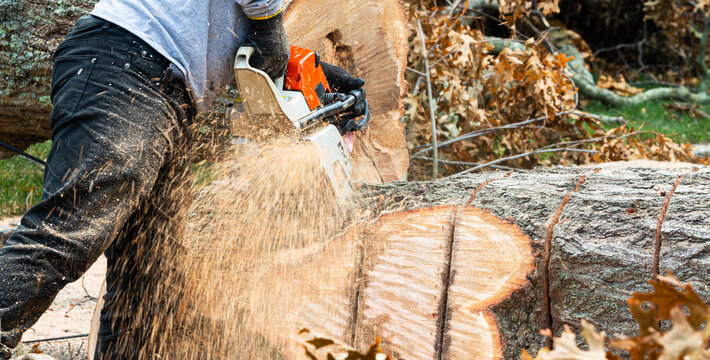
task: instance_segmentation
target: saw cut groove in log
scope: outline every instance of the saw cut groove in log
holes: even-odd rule
[[[533,260],[530,239],[516,226],[479,209],[471,207],[461,207],[459,211],[454,232],[451,263],[451,276],[447,286],[448,300],[444,315],[448,318],[444,327],[441,359],[498,359],[502,357],[502,348],[497,324],[494,315],[488,309],[506,299],[516,290],[525,285],[527,275],[533,271]]]
[[[543,287],[545,302],[545,309],[547,317],[546,328],[552,328],[552,321],[553,323],[551,308],[549,267],[550,261],[551,243],[554,233],[553,234],[555,227],[559,222],[560,217],[571,196],[571,192],[568,192],[549,223],[547,230],[547,234],[545,242],[545,249],[543,275]],[[586,180],[587,175],[582,175],[577,184],[573,192],[577,193]],[[547,347],[552,348],[553,344],[551,338],[547,338]]]
[[[474,190],[470,197],[468,203],[467,201],[466,206],[471,206],[471,205],[475,199],[478,192],[482,190],[485,186],[497,180],[500,180],[497,178],[493,178],[485,181]],[[501,178],[506,178],[514,174],[514,171],[510,171]]]
[[[339,0],[327,1],[293,0],[285,14],[285,23],[290,43],[317,51],[324,61],[339,65],[366,81],[365,88],[372,115],[369,130],[358,135],[352,155],[354,166],[352,180],[363,182],[385,182],[404,179],[409,165],[408,152],[400,119],[404,110],[402,100],[408,90],[404,77],[408,53],[407,32],[408,27],[403,5],[399,0],[371,0],[361,1]]]
[[[678,178],[668,194],[663,205],[656,229],[656,240],[655,247],[653,271],[655,276],[659,276],[660,258],[660,254],[662,246],[662,228],[665,216],[672,197],[676,190],[680,184],[685,174],[681,174]]]
[[[384,346],[396,356],[403,359],[433,359],[437,353],[437,335],[439,331],[440,306],[445,292],[444,280],[448,267],[448,245],[452,230],[452,206],[427,208],[406,212],[398,212],[386,215],[379,220],[365,239],[362,289],[360,290],[358,322],[355,342],[356,348],[365,348],[375,341],[376,336],[382,336]]]
[[[632,291],[651,291],[646,281],[653,277],[653,270],[657,224],[669,192],[680,176],[689,173],[688,168],[669,171],[617,171],[615,177],[610,177],[607,169],[589,178],[580,192],[571,198],[561,218],[552,241],[550,267],[550,284],[553,330],[559,333],[565,323],[578,327],[580,319],[590,319],[599,327],[609,332],[636,335],[638,326],[630,315],[626,301]],[[662,231],[661,264],[670,264],[666,269],[682,271],[676,274],[681,281],[691,283],[706,301],[710,300],[710,292],[708,288],[710,253],[710,218],[706,212],[710,209],[710,173],[705,169],[685,176],[670,203]],[[673,226],[667,222],[673,217]]]

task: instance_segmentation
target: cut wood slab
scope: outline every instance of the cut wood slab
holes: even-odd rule
[[[320,334],[364,351],[380,335],[383,348],[397,359],[516,359],[524,348],[535,352],[548,342],[538,331],[551,327],[558,334],[566,323],[578,331],[581,319],[586,319],[610,333],[634,334],[637,330],[625,302],[632,292],[649,290],[646,282],[654,277],[655,257],[659,257],[659,271],[673,270],[680,280],[690,282],[706,301],[710,301],[708,286],[710,253],[710,168],[653,169],[607,169],[579,168],[476,175],[427,183],[396,183],[365,186],[361,191],[370,210],[371,221],[365,220],[321,250],[310,254],[305,264],[293,265],[291,281],[302,281],[299,268],[323,268],[328,280],[339,284],[295,287],[303,290],[291,294],[302,305],[283,314],[293,332],[274,336],[270,323],[254,330],[272,334],[273,343],[296,342],[295,329],[307,327]],[[283,278],[284,267],[264,276],[272,282]]]

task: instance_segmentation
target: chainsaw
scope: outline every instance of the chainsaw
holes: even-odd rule
[[[310,142],[316,146],[321,164],[334,189],[336,195],[340,198],[345,198],[353,192],[349,181],[353,168],[350,156],[351,146],[346,145],[344,138],[352,140],[352,131],[366,127],[370,119],[370,113],[366,102],[361,102],[365,98],[364,90],[358,89],[346,94],[332,92],[325,76],[317,52],[292,45],[286,75],[273,81],[265,72],[250,66],[249,61],[254,52],[254,47],[241,47],[237,53],[234,69],[241,102],[250,121],[268,122],[271,128],[294,132],[300,139]],[[364,103],[366,108],[361,112],[354,112],[355,106]]]

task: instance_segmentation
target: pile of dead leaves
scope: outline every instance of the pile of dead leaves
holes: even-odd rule
[[[443,159],[444,165],[440,175],[452,174],[474,166],[506,158],[497,166],[505,168],[529,168],[554,165],[579,165],[610,161],[623,161],[644,158],[653,160],[697,162],[689,146],[676,144],[664,136],[625,127],[611,129],[596,118],[587,116],[578,109],[578,93],[568,71],[569,62],[574,58],[549,51],[546,42],[556,40],[547,34],[521,41],[510,39],[505,42],[485,37],[479,19],[464,12],[448,12],[431,1],[414,0],[406,2],[410,21],[410,51],[407,78],[411,89],[405,100],[404,126],[412,155],[412,164],[409,176],[413,181],[431,178],[433,134],[429,109],[430,99],[434,106],[437,140],[445,143],[439,150],[439,159]],[[517,19],[532,9],[528,0],[499,1],[502,17],[512,30]],[[629,95],[639,92],[622,79],[600,78],[601,86]],[[559,11],[557,0],[538,1],[535,11],[543,15]],[[431,99],[428,94],[425,70],[427,61],[430,67]],[[420,41],[423,36],[427,57]]]
[[[628,301],[633,316],[639,325],[639,336],[608,340],[604,332],[597,333],[593,325],[582,320],[582,333],[589,350],[583,350],[578,347],[575,334],[567,327],[560,337],[554,339],[554,350],[543,349],[534,358],[524,350],[521,360],[600,360],[607,359],[612,360],[621,359],[616,353],[627,355],[632,360],[659,359],[659,360],[710,359],[710,351],[707,346],[710,341],[710,309],[696,293],[689,284],[684,285],[671,276],[649,282],[655,289],[649,293],[634,293]],[[672,321],[672,326],[661,326],[662,322]]]

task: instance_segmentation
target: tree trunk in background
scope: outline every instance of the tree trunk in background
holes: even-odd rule
[[[52,107],[50,99],[51,71],[51,57],[54,50],[72,28],[76,19],[85,14],[93,7],[95,0],[61,0],[57,1],[7,0],[0,3],[0,139],[23,149],[32,144],[48,139],[51,134],[48,117]],[[0,159],[11,155],[0,147]]]
[[[566,323],[578,332],[582,318],[611,334],[637,334],[637,328],[626,303],[632,292],[652,290],[647,281],[653,278],[657,242],[660,235],[659,272],[672,271],[682,282],[690,282],[706,302],[710,299],[710,169],[609,169],[575,168],[513,173],[491,173],[425,183],[396,183],[368,186],[361,190],[370,211],[369,218],[321,248],[293,250],[294,256],[283,255],[284,263],[276,263],[274,272],[254,281],[263,292],[278,287],[286,272],[296,293],[288,297],[293,304],[284,306],[282,298],[272,300],[280,305],[261,304],[267,309],[287,309],[256,325],[273,343],[281,345],[290,359],[303,354],[294,333],[302,327],[363,350],[381,335],[384,349],[398,359],[517,359],[523,348],[538,351],[548,340],[537,332],[550,327],[558,334]]]
[[[404,78],[407,58],[407,23],[402,4],[399,0],[355,2],[348,1],[328,2],[309,0],[295,0],[286,11],[286,24],[291,44],[312,48],[322,54],[325,60],[341,65],[367,81],[366,88],[373,116],[369,131],[359,135],[353,155],[355,167],[354,179],[362,181],[387,181],[403,179],[408,167],[408,153],[400,120],[403,110],[402,100],[407,88]],[[72,28],[74,22],[92,8],[96,0],[40,1],[11,0],[0,2],[0,53],[0,139],[23,149],[31,144],[48,139],[51,134],[48,118],[51,111],[50,91],[51,79],[51,57],[54,50]],[[7,157],[10,153],[0,148],[0,158]],[[225,111],[216,111],[220,117]]]

